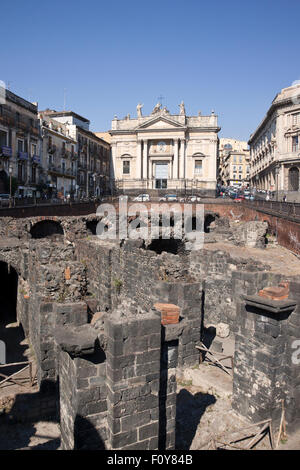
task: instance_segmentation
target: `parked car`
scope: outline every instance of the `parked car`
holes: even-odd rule
[[[150,198],[148,194],[141,194],[137,196],[138,197],[133,198],[133,201],[142,202],[146,202],[150,201]]]
[[[177,201],[177,196],[173,194],[169,194],[167,195],[166,196],[166,200],[169,202]]]
[[[193,196],[189,196],[187,200],[188,202],[192,202],[192,203],[196,202],[200,202],[201,200],[200,196],[194,195]]]
[[[9,206],[10,196],[9,194],[0,194],[0,200],[1,206]]]

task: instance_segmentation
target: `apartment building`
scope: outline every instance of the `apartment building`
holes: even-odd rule
[[[41,158],[44,171],[42,176],[45,191],[49,197],[56,196],[60,198],[65,197],[68,195],[73,196],[76,194],[76,183],[78,155],[76,151],[77,141],[69,135],[69,130],[67,125],[53,119],[45,112],[39,112],[41,133],[43,141]]]
[[[110,144],[89,130],[90,121],[84,117],[72,111],[56,111],[47,109],[43,113],[56,121],[66,126],[68,132],[68,136],[76,142],[77,169],[75,190],[78,197],[95,197],[108,193],[110,189]]]
[[[248,145],[246,141],[241,141],[236,139],[230,138],[220,138],[219,143],[217,164],[218,170],[218,183],[222,185],[227,185],[227,181],[235,181],[240,180],[239,175],[241,175],[243,180],[249,180],[249,175],[247,178],[247,166],[249,166],[249,162],[247,162],[249,155]],[[231,152],[235,153],[236,158],[230,159],[228,157]],[[243,158],[239,158],[245,155],[245,161]],[[241,159],[241,162],[238,166],[238,164]],[[229,165],[232,163],[232,166]]]
[[[275,97],[265,117],[251,136],[249,140],[251,160],[251,180],[253,185],[260,189],[275,191],[281,196],[289,191],[292,200],[300,200],[299,194],[300,186],[300,149],[299,145],[300,135],[300,83],[296,85],[282,89]]]
[[[17,193],[22,196],[33,196],[39,188],[41,173],[42,173],[41,152],[42,144],[39,127],[37,103],[31,103],[8,90],[1,88],[1,95],[2,97],[0,105],[0,192],[10,193],[10,176],[16,180],[17,184]]]
[[[248,187],[250,183],[250,152],[247,150],[242,151],[242,152],[230,150],[224,158],[223,167],[223,182],[225,186],[233,186]]]

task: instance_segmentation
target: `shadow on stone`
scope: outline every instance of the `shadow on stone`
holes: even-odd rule
[[[105,445],[97,430],[89,419],[85,418],[80,415],[76,415],[74,426],[74,449],[79,450],[105,450]]]
[[[217,402],[214,395],[206,393],[199,392],[194,395],[186,389],[181,389],[177,395],[176,410],[176,426],[175,449],[182,450],[189,450],[192,443],[202,416],[205,412],[207,407]]]
[[[31,439],[35,437],[36,433],[35,424],[42,421],[58,423],[57,397],[54,391],[55,383],[48,381],[44,381],[43,390],[31,393],[20,393],[8,396],[5,403],[3,397],[0,422],[0,450],[11,450],[27,448],[28,447],[38,449],[55,449],[59,447],[59,438],[50,439],[46,442],[39,444],[30,446]]]

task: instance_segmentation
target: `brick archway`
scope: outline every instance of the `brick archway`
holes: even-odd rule
[[[64,231],[61,223],[56,220],[50,219],[43,219],[38,221],[31,226],[30,233],[33,239],[49,238],[54,239],[59,239],[61,240],[64,236]]]

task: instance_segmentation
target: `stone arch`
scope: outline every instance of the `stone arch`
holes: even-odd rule
[[[87,220],[86,223],[86,228],[89,235],[95,235],[97,234],[96,229],[97,231],[97,226],[99,222],[99,220],[97,219],[93,219],[91,220]]]
[[[157,254],[161,254],[162,252],[166,252],[171,253],[176,255],[177,254],[183,253],[185,250],[184,243],[182,240],[178,239],[171,238],[169,239],[164,239],[160,238],[158,239],[152,239],[151,243],[147,246],[147,249],[156,252]]]
[[[8,302],[10,305],[16,312],[17,299],[18,277],[18,273],[16,269],[11,265],[4,260],[0,260],[0,294],[1,304]]]
[[[204,231],[205,233],[209,233],[210,231],[210,225],[215,221],[218,216],[217,214],[207,214],[205,215],[204,224]]]
[[[294,166],[290,168],[288,174],[288,187],[289,191],[298,191],[299,189],[299,168],[295,166]]]
[[[32,238],[35,239],[49,238],[54,239],[60,241],[64,238],[64,231],[61,223],[55,220],[49,219],[44,219],[46,220],[41,220],[37,222],[31,227],[30,232]]]

